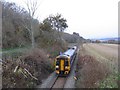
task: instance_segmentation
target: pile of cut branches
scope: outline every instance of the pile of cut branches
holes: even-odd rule
[[[7,59],[3,57],[3,61],[4,61],[2,65],[3,67],[3,88],[26,88],[35,87],[37,85],[41,84],[43,79],[44,79],[53,71],[51,67],[51,64],[48,59],[46,55],[47,54],[42,51],[37,49],[36,49],[29,51],[29,54],[28,52],[24,55],[20,57],[16,58],[18,59],[12,58],[12,59],[7,57]]]

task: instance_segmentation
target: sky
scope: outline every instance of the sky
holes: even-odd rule
[[[36,17],[38,17],[39,21],[42,21],[47,17],[52,14],[52,15],[56,15],[58,13],[62,15],[67,21],[68,27],[65,31],[66,32],[71,34],[74,32],[80,33],[79,34],[79,35],[87,39],[92,39],[105,38],[114,37],[118,37],[118,3],[120,0],[37,0],[39,7],[36,12]],[[26,6],[24,2],[26,0],[5,0],[11,2],[15,2],[16,4],[21,6],[22,7],[26,8]]]

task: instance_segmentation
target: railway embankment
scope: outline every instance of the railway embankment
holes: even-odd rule
[[[76,74],[77,79],[76,82],[76,87],[79,88],[117,88],[118,86],[117,84],[119,75],[116,73],[117,67],[116,63],[117,57],[110,59],[108,58],[112,58],[111,53],[117,52],[117,48],[116,51],[112,48],[107,47],[105,46],[107,45],[93,44],[84,44],[81,48],[78,61],[76,69],[77,69]],[[106,50],[106,49],[110,51],[109,54]],[[114,52],[112,52],[112,50],[113,49]],[[103,47],[104,49],[104,50],[102,49]],[[116,48],[115,46],[114,48]]]

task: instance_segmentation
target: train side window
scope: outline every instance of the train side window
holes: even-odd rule
[[[74,50],[76,48],[71,48]]]

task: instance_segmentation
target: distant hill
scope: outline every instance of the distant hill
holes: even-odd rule
[[[120,37],[109,37],[111,38],[106,38],[94,39],[90,39],[94,41],[96,40],[105,41],[111,40],[120,41]]]
[[[98,40],[105,41],[112,40],[119,41],[120,39],[120,37],[115,37],[111,38],[102,38]]]
[[[111,38],[107,38],[95,39],[91,39],[93,43],[94,42],[100,42],[107,43],[116,44],[120,44],[120,37],[113,37]]]

